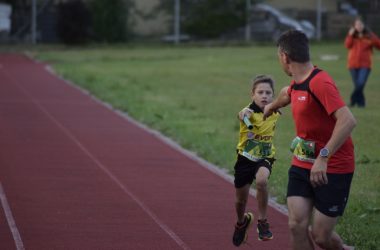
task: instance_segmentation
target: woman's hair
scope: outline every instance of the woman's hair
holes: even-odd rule
[[[252,81],[252,92],[254,93],[256,88],[258,84],[262,83],[266,83],[269,84],[274,94],[274,81],[272,77],[268,75],[257,75]]]
[[[291,60],[298,63],[305,63],[310,61],[309,48],[309,41],[305,34],[303,32],[296,30],[289,30],[285,32],[278,38],[277,45],[282,52],[286,54],[289,58]]]
[[[362,22],[362,23],[364,27],[362,34],[365,36],[369,36],[370,30],[365,24],[363,20],[359,15],[358,17],[356,17],[353,23],[354,26],[355,24],[355,22],[358,21]],[[359,33],[356,29],[353,35],[353,37],[357,38],[358,36],[359,38]]]

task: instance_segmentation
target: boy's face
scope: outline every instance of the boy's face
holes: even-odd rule
[[[273,91],[269,83],[267,83],[263,82],[258,84],[255,89],[252,93],[252,99],[256,104],[258,106],[262,109],[264,108],[264,106],[272,102],[273,98]]]

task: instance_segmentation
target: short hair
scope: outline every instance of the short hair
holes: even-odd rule
[[[277,45],[283,53],[287,54],[291,61],[297,62],[300,63],[305,63],[309,61],[310,61],[309,48],[309,41],[305,34],[303,32],[296,30],[289,30],[285,32],[278,38]]]
[[[254,92],[258,84],[263,83],[268,83],[270,86],[274,95],[274,81],[272,77],[268,75],[257,75],[252,81],[252,92]]]

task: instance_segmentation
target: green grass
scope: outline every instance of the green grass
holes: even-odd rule
[[[250,79],[257,74],[269,74],[275,77],[277,91],[289,83],[289,79],[282,71],[279,65],[275,46],[263,45],[243,47],[196,47],[188,46],[176,48],[164,47],[108,47],[79,49],[57,48],[42,49],[33,52],[37,58],[51,63],[59,74],[91,92],[99,98],[128,113],[136,119],[172,138],[184,147],[193,151],[203,158],[231,172],[233,168],[238,132],[237,112],[250,101]],[[378,249],[380,234],[380,157],[378,152],[380,112],[378,110],[380,103],[378,96],[380,92],[380,54],[375,52],[373,69],[366,87],[367,108],[352,110],[359,123],[353,132],[357,162],[349,203],[344,216],[337,225],[337,230],[349,244],[353,244],[359,249]],[[293,123],[289,108],[286,108],[278,123],[275,141],[278,159],[270,180],[270,193],[284,204],[287,180],[287,172],[291,157],[288,148],[294,134]],[[336,82],[346,102],[353,87],[346,65],[346,51],[341,43],[312,44],[311,49],[313,62],[330,73]],[[319,58],[324,54],[338,55],[338,60],[323,61]]]

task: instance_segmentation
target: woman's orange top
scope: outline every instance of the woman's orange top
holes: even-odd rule
[[[373,46],[380,50],[380,40],[373,32],[368,35],[364,35],[363,37],[355,37],[352,35],[348,35],[345,39],[345,45],[348,50],[348,69],[357,68],[371,68],[372,64],[372,60]]]

